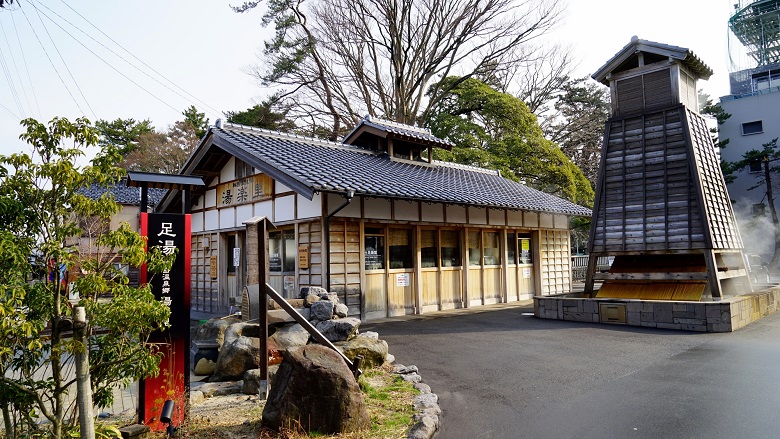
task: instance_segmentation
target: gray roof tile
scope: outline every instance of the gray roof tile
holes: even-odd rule
[[[421,201],[499,208],[518,209],[587,216],[591,215],[592,210],[499,176],[497,171],[437,161],[433,163],[401,161],[356,147],[309,138],[226,124],[223,128],[212,128],[214,144],[229,152],[233,151],[251,159],[246,161],[266,173],[279,173],[311,191],[344,192],[351,189],[358,195],[391,198],[415,199]]]
[[[94,199],[98,198],[108,191],[113,195],[117,203],[127,205],[140,205],[141,192],[141,188],[135,187],[128,187],[124,178],[120,182],[113,186],[107,188],[98,184],[92,184],[90,187],[81,189],[79,192],[89,198]],[[149,206],[155,206],[160,202],[167,191],[166,189],[158,189],[150,188],[148,191],[148,202]]]

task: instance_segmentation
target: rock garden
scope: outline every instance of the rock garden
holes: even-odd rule
[[[316,432],[320,434],[345,434],[349,437],[382,437],[359,433],[370,431],[376,415],[371,411],[409,411],[403,426],[394,426],[407,433],[392,437],[429,438],[438,428],[440,411],[437,397],[422,380],[415,366],[394,365],[394,357],[388,353],[388,345],[374,332],[359,332],[360,319],[347,317],[347,307],[339,302],[338,297],[320,288],[313,288],[303,292],[301,299],[288,299],[289,303],[350,360],[362,356],[363,379],[357,380],[339,353],[315,342],[308,332],[276,304],[270,302],[267,353],[261,352],[260,338],[263,334],[259,324],[242,320],[240,315],[210,320],[198,326],[193,333],[192,365],[195,376],[191,385],[192,414],[198,413],[198,407],[212,405],[221,398],[231,405],[245,406],[246,424],[254,424],[261,419],[264,431]],[[400,407],[376,407],[376,401],[367,402],[371,397],[400,399]],[[266,384],[260,380],[260,366],[264,354],[268,360],[268,392],[266,396]],[[405,384],[406,390],[392,396],[387,392],[402,390]]]

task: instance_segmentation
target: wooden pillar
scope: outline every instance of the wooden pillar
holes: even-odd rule
[[[269,246],[268,229],[275,226],[265,217],[253,217],[245,222],[247,238],[247,285],[259,285],[259,304],[258,323],[261,329],[260,346],[260,352],[267,352],[268,327],[267,322],[268,298],[264,288],[269,279],[269,260],[268,256]],[[261,384],[259,394],[266,397],[268,389],[267,385],[268,373],[267,355],[263,355],[264,361],[260,361],[260,379],[266,385]]]
[[[415,294],[415,314],[423,314],[423,283],[421,265],[422,264],[421,257],[421,228],[419,225],[414,228],[415,232],[414,247],[415,245],[415,261],[414,270],[415,282],[414,286]]]
[[[704,255],[705,259],[705,263],[709,274],[709,282],[711,294],[713,298],[723,298],[722,290],[717,268],[716,256],[714,250],[707,250]]]

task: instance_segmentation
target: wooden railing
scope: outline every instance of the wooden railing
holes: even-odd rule
[[[572,279],[575,281],[585,281],[587,268],[590,256],[588,255],[578,255],[576,256],[571,256]],[[612,262],[612,258],[607,256],[600,256],[597,261],[597,271],[609,270]]]

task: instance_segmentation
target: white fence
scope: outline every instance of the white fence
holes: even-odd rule
[[[589,255],[578,256],[571,256],[572,279],[575,281],[584,281],[586,277],[586,273],[589,259]],[[614,257],[608,256],[600,256],[597,261],[597,271],[607,270],[611,267]]]

